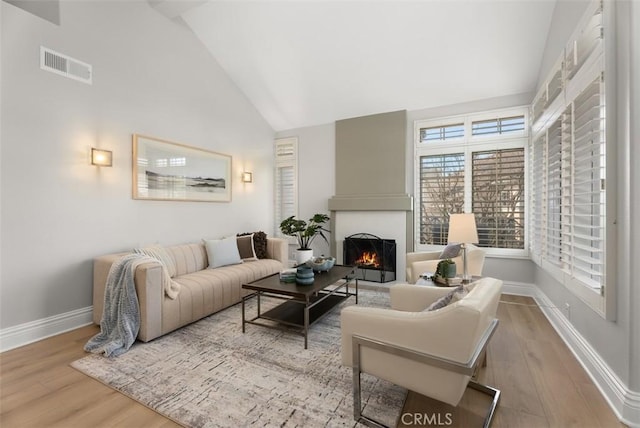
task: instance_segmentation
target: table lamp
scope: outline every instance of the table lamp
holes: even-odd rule
[[[449,219],[448,242],[451,243],[460,243],[463,251],[463,270],[462,283],[470,283],[471,277],[468,273],[467,264],[466,243],[479,243],[474,213],[464,213],[462,214],[451,214]]]

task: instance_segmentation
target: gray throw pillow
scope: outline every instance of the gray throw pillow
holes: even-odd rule
[[[456,301],[460,298],[453,299],[457,293],[464,293],[465,291],[462,285],[460,285],[428,306],[423,312],[427,312],[432,311],[443,308],[450,304],[452,300]]]
[[[448,259],[457,257],[459,255],[461,248],[461,244],[448,244],[439,255],[439,259]]]

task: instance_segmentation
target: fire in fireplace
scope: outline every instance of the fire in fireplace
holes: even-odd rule
[[[359,279],[382,283],[392,281],[396,279],[396,247],[395,240],[389,239],[383,239],[377,236],[366,233],[360,233],[346,237],[344,241],[343,252],[343,256],[344,264],[358,266],[357,273]]]

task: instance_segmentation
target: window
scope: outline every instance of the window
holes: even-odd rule
[[[278,139],[275,142],[275,227],[276,235],[280,236],[280,223],[285,219],[291,216],[297,216],[298,212],[297,175],[297,137]]]
[[[607,194],[613,191],[607,187],[607,142],[611,134],[606,131],[606,90],[604,51],[603,4],[594,1],[590,6],[567,47],[534,101],[533,110],[538,109],[532,129],[534,136],[529,150],[532,169],[532,189],[530,201],[535,218],[530,250],[534,261],[594,309],[609,319],[614,318],[615,300],[606,298],[607,284],[613,277],[613,271],[606,272],[607,245],[614,246],[615,235],[607,229]]]
[[[483,113],[462,117],[415,122],[417,160],[416,175],[417,213],[417,248],[424,249],[445,245],[448,241],[448,216],[454,213],[471,212],[475,213],[480,247],[486,247],[493,254],[523,256],[527,254],[526,246],[525,149],[527,145],[527,114],[525,108]]]
[[[464,134],[464,126],[463,122],[458,124],[441,126],[437,126],[428,128],[424,128],[420,129],[420,142],[439,141],[463,138]]]
[[[503,134],[511,132],[523,131],[525,122],[524,119],[524,115],[519,116],[478,121],[472,122],[472,136]]]
[[[464,153],[424,156],[420,157],[420,222],[420,243],[432,245],[447,245],[448,219],[449,213],[462,213],[464,206]]]
[[[484,247],[524,249],[525,237],[525,218],[524,205],[525,175],[524,148],[472,152],[472,211],[476,217],[476,224],[478,231],[479,245]]]

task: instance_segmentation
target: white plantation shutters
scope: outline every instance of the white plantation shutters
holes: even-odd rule
[[[545,236],[545,224],[546,214],[544,208],[546,205],[546,195],[544,188],[546,169],[546,133],[542,133],[530,147],[530,153],[531,201],[531,213],[530,217],[532,226],[531,231],[530,246],[532,258],[539,263],[543,252],[543,247],[546,241]]]
[[[276,234],[280,235],[280,223],[287,218],[298,214],[297,167],[297,138],[286,138],[276,140],[275,145],[275,226]]]
[[[464,172],[464,153],[447,154],[426,156],[420,157],[420,182],[419,186],[420,204],[420,243],[432,245],[446,245],[448,241],[448,231],[449,213],[462,213],[464,206],[464,187],[465,183]]]
[[[524,249],[525,238],[525,175],[524,148],[478,151],[472,152],[472,212],[475,214],[480,245],[495,248],[505,248]]]
[[[605,153],[603,87],[602,80],[598,77],[578,96],[572,104],[573,137],[572,142],[573,174],[571,182],[573,191],[572,198],[571,232],[567,238],[571,240],[572,273],[578,279],[595,289],[603,285],[604,268],[605,210]]]
[[[594,2],[589,7],[581,23],[565,49],[561,58],[536,97],[532,107],[534,119],[533,127],[534,135],[530,149],[532,172],[532,189],[530,201],[534,217],[531,245],[532,259],[595,308],[604,313],[604,303],[593,296],[603,295],[606,283],[606,243],[615,238],[612,233],[607,240],[606,217],[607,200],[606,165],[607,135],[606,131],[604,37],[602,3]]]
[[[551,125],[547,133],[546,160],[545,174],[546,178],[545,219],[546,217],[546,250],[547,260],[551,263],[557,266],[561,266],[560,256],[562,243],[561,234],[562,221],[567,219],[562,217],[562,176],[561,172],[562,154],[562,126],[561,117]]]

